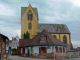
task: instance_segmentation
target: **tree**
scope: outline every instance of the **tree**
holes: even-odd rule
[[[28,39],[30,39],[30,33],[28,33]]]
[[[26,33],[27,39],[30,39],[30,35],[28,31],[27,30],[27,35]]]
[[[24,39],[30,39],[30,35],[28,31],[27,30],[26,35],[24,32]]]

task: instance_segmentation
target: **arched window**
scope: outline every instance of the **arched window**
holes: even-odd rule
[[[32,20],[33,16],[32,12],[31,11],[30,9],[27,15],[28,20]]]
[[[32,24],[30,22],[28,25],[28,29],[32,29]]]
[[[63,39],[63,43],[67,44],[67,38],[64,34]]]

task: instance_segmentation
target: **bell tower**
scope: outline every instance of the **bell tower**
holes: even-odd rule
[[[37,35],[38,25],[38,13],[37,8],[32,7],[29,3],[29,6],[27,7],[21,7],[21,39],[24,39],[24,33],[26,33],[28,31],[30,34],[30,39],[31,39]]]

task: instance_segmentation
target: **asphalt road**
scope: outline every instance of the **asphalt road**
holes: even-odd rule
[[[9,60],[54,60],[52,59],[44,59],[34,58],[22,57],[15,55],[9,55]],[[64,60],[80,60],[80,58],[73,58],[71,59],[61,59]]]
[[[61,59],[64,60],[80,60],[80,58],[72,58],[70,59]]]
[[[50,59],[45,59],[33,58],[26,57],[22,57],[15,55],[9,55],[9,60],[52,60]]]

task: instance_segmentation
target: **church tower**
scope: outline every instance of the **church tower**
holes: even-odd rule
[[[37,8],[33,8],[29,3],[29,6],[27,7],[21,7],[21,39],[24,39],[24,33],[26,33],[28,31],[30,34],[30,39],[31,39],[37,35],[38,25],[38,13]]]

